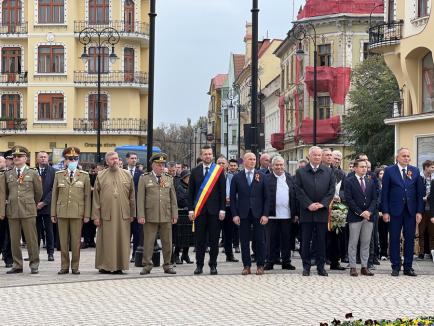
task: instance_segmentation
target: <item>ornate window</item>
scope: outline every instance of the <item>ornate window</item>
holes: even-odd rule
[[[89,23],[92,24],[108,24],[110,19],[109,18],[109,9],[110,5],[109,0],[89,0]]]
[[[97,122],[97,118],[98,96],[97,94],[91,94],[89,95],[88,104],[88,119]],[[108,118],[108,98],[107,94],[101,94],[100,96],[101,110],[101,121],[106,121]]]
[[[46,94],[42,93],[38,95],[38,121],[55,120],[64,120],[64,95],[59,93],[52,93]]]
[[[65,22],[64,12],[65,3],[64,5],[64,0],[38,0],[38,24],[61,24]]]
[[[7,118],[16,119],[20,118],[21,104],[21,99],[19,94],[5,94],[1,95],[1,117],[3,118]]]
[[[64,54],[64,46],[53,46],[45,45],[38,47],[38,70],[37,68],[38,73],[65,73],[64,65],[65,61]]]
[[[429,112],[434,111],[434,94],[433,90],[434,76],[434,70],[432,53],[430,52],[423,58],[422,63],[422,97],[423,103],[422,112]]]
[[[331,114],[330,101],[330,97],[328,96],[318,96],[318,105],[319,119],[321,120],[330,118]]]
[[[90,74],[97,74],[98,72],[98,48],[96,47],[90,47],[89,50],[88,72]],[[108,73],[109,71],[109,49],[106,47],[102,47],[101,50],[102,51],[101,56],[101,64],[100,62],[101,73]]]
[[[318,45],[318,65],[321,66],[331,66],[331,44],[325,44],[321,45]]]

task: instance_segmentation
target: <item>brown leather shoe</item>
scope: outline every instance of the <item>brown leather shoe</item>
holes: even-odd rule
[[[256,271],[256,275],[263,275],[264,273],[264,267],[262,266],[258,266]]]
[[[368,268],[364,267],[362,267],[361,270],[361,274],[367,276],[374,276],[374,275]]]
[[[249,267],[244,267],[243,272],[242,270],[242,275],[247,275],[251,274],[251,268]]]
[[[350,276],[357,277],[358,275],[356,268],[350,268]]]

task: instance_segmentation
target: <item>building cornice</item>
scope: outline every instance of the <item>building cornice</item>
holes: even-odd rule
[[[429,113],[424,113],[413,115],[396,117],[387,119],[384,120],[385,124],[389,125],[393,125],[403,123],[428,120],[434,119],[434,112],[427,112]]]

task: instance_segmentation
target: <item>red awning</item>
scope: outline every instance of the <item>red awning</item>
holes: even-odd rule
[[[317,144],[323,144],[335,140],[338,138],[341,126],[340,116],[334,116],[330,118],[322,120],[317,120]],[[307,118],[303,119],[299,133],[299,138],[301,138],[305,144],[313,144],[313,119]]]
[[[333,102],[334,103],[343,105],[345,102],[345,98],[350,88],[351,68],[347,67],[337,67],[321,66],[317,68],[317,92],[328,92]],[[310,66],[306,67],[305,82],[308,91],[310,96],[313,96],[314,80],[314,68]]]

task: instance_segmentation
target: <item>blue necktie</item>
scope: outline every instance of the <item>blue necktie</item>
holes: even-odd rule
[[[248,185],[251,186],[252,180],[252,172],[249,171],[247,174],[247,177]]]

